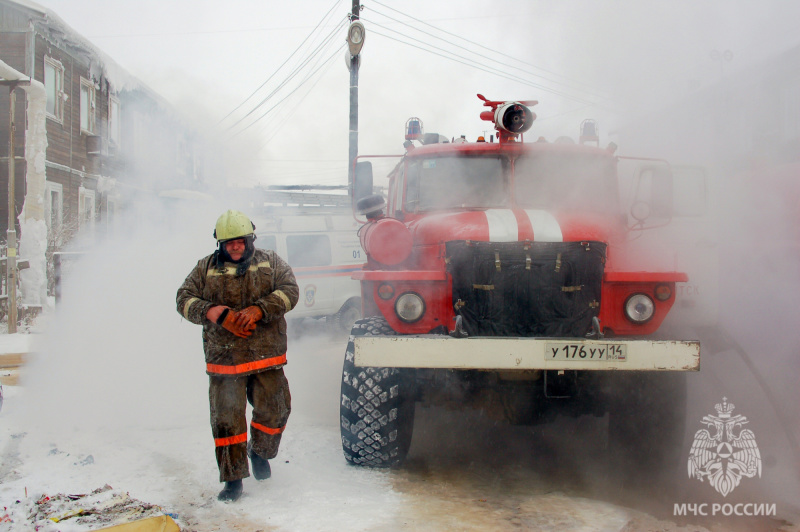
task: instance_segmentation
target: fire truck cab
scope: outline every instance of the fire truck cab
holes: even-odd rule
[[[401,464],[410,446],[416,404],[479,408],[515,424],[533,424],[550,420],[557,415],[609,415],[608,448],[624,447],[627,464],[654,461],[674,469],[670,454],[679,451],[685,412],[685,372],[699,370],[699,342],[658,339],[654,336],[675,302],[676,284],[688,281],[685,273],[675,270],[668,251],[643,257],[627,244],[634,239],[646,238],[651,221],[669,209],[670,165],[664,161],[641,159],[630,211],[621,207],[615,149],[589,145],[597,131],[592,121],[581,141],[525,142],[523,135],[534,121],[533,102],[491,101],[479,95],[488,109],[480,117],[496,124],[498,142],[443,142],[440,135],[423,134],[419,119],[410,119],[404,156],[389,176],[387,200],[373,194],[357,199],[357,210],[367,218],[359,234],[368,262],[353,276],[361,282],[364,318],[354,325],[345,355],[340,411],[343,452],[352,464],[381,467]],[[371,189],[368,163],[357,163],[355,191]],[[661,442],[645,454],[624,443],[650,435]]]

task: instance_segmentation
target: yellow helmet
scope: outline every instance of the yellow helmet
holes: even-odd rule
[[[244,214],[238,211],[232,210],[228,210],[219,217],[215,227],[214,236],[220,243],[239,238],[247,237],[253,235],[255,227],[249,218]]]

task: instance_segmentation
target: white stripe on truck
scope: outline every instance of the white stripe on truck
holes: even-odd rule
[[[489,232],[489,241],[494,242],[514,242],[518,240],[519,233],[516,218],[511,210],[503,209],[489,209],[483,212],[486,216]]]
[[[550,212],[543,210],[525,210],[532,226],[534,235],[534,240],[540,242],[563,242],[563,237],[559,223]]]

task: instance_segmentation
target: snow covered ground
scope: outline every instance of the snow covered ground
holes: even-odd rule
[[[235,504],[225,505],[215,500],[219,487],[208,420],[202,365],[148,381],[147,377],[127,379],[123,367],[118,374],[102,371],[112,382],[99,383],[95,391],[87,375],[94,372],[70,362],[50,364],[50,384],[38,384],[32,375],[30,385],[7,387],[7,402],[2,414],[2,458],[0,496],[3,506],[14,510],[16,499],[25,511],[11,513],[17,519],[26,515],[34,503],[49,493],[85,493],[107,484],[141,500],[159,505],[189,530],[251,530],[275,528],[286,530],[373,530],[418,522],[407,508],[414,500],[435,529],[437,519],[444,528],[459,524],[482,529],[481,511],[472,510],[471,515],[437,511],[417,491],[409,474],[348,467],[342,457],[338,431],[338,374],[340,342],[329,344],[324,338],[309,342],[296,342],[292,364],[286,369],[293,389],[294,411],[277,460],[273,460],[273,479],[260,483],[251,478],[245,481],[245,496]],[[596,502],[575,500],[573,517],[562,523],[580,529],[588,523],[582,517]],[[488,494],[475,493],[473,501],[459,501],[455,493],[450,505],[493,507]],[[604,508],[612,521],[624,526],[628,515],[624,510]],[[565,505],[570,499],[546,493],[550,506],[555,498]],[[34,364],[30,370],[48,371],[44,365]],[[433,490],[448,489],[446,480]],[[64,522],[49,529],[66,530]],[[159,395],[159,400],[148,400],[147,395]]]
[[[649,504],[635,498],[613,505],[602,493],[604,479],[588,475],[591,460],[575,458],[596,429],[591,422],[567,422],[538,430],[498,426],[476,415],[421,410],[407,467],[396,471],[363,469],[347,466],[341,452],[338,423],[339,368],[344,339],[332,339],[324,335],[293,341],[287,371],[293,395],[293,412],[270,481],[245,480],[245,494],[237,503],[223,504],[215,499],[220,488],[207,418],[206,383],[196,329],[175,322],[177,341],[120,361],[120,355],[130,354],[123,343],[105,348],[88,340],[84,348],[93,353],[80,360],[63,357],[45,362],[40,354],[25,370],[22,386],[6,388],[6,404],[0,415],[0,506],[13,522],[0,522],[0,530],[26,530],[28,516],[44,496],[87,493],[107,485],[173,516],[183,530],[498,530],[513,528],[533,530],[731,530],[737,523],[676,523],[663,514],[655,517],[641,510]],[[92,530],[74,518],[47,524],[39,530]],[[45,336],[32,335],[34,352],[48,343]],[[20,340],[0,334],[0,350]],[[752,529],[753,521],[739,523],[742,531]],[[760,530],[776,529],[762,523]]]

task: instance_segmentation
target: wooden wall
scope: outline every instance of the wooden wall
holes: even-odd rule
[[[202,183],[194,167],[195,134],[160,97],[141,84],[130,90],[112,86],[99,62],[89,49],[80,45],[80,36],[64,36],[61,31],[48,28],[46,18],[38,10],[0,0],[0,58],[9,65],[43,83],[46,56],[62,64],[64,75],[62,89],[68,98],[63,103],[63,116],[59,119],[48,116],[46,120],[48,143],[46,154],[46,176],[48,182],[62,185],[62,221],[74,227],[79,208],[79,189],[95,190],[95,229],[103,230],[107,207],[105,191],[98,190],[98,176],[115,179],[118,185],[111,194],[119,198],[119,207],[123,207],[127,196],[136,193],[151,195],[164,188],[196,188]],[[91,135],[81,131],[80,123],[81,78],[91,81],[95,88],[95,128]],[[108,118],[111,94],[115,95],[120,104],[121,143],[117,148],[108,147]],[[0,156],[4,156],[8,143],[8,90],[0,86]],[[26,97],[24,92],[17,90],[17,155],[24,155],[25,108]],[[17,212],[22,208],[25,193],[24,162],[17,163]],[[106,148],[103,155],[88,155],[87,140],[99,137]],[[0,241],[4,237],[7,218],[7,200],[0,203]],[[7,190],[7,165],[0,163],[0,190]]]
[[[21,32],[0,33],[0,59],[11,67],[21,72],[25,73],[25,53],[26,33]],[[0,241],[5,242],[8,225],[8,161],[3,159],[0,163],[0,223]],[[0,91],[0,157],[8,156],[9,140],[9,90],[8,86],[1,86]],[[25,104],[26,98],[23,90],[17,89],[16,94],[15,119],[16,132],[15,137],[15,156],[20,157],[24,156],[25,113]],[[15,171],[16,176],[15,185],[15,211],[14,218],[16,219],[22,207],[25,193],[25,162],[17,159]],[[19,239],[19,227],[17,222],[17,235]]]

